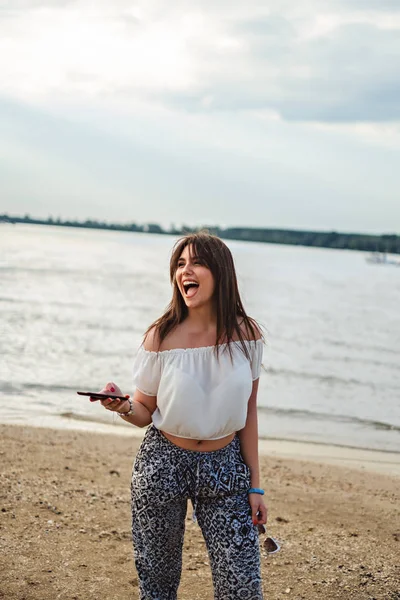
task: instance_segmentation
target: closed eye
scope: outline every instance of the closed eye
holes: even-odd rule
[[[193,262],[194,265],[204,265],[204,262],[200,259],[194,259]],[[185,265],[185,263],[183,262],[178,262],[177,267],[180,268],[184,267]]]

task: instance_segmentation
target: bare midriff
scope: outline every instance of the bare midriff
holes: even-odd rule
[[[184,449],[194,451],[200,451],[204,452],[215,451],[220,449],[228,445],[235,438],[235,432],[229,435],[219,439],[213,440],[200,440],[178,437],[168,433],[161,431],[161,432],[169,441],[178,446]]]

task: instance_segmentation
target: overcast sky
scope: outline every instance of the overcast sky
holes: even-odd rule
[[[144,223],[271,227],[400,233],[400,0],[246,0],[212,1],[116,0],[76,1],[0,0],[0,212],[15,214]]]

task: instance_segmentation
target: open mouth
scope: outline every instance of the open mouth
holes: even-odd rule
[[[199,287],[199,283],[192,281],[188,281],[183,284],[184,291],[187,298],[191,298],[192,297],[196,294]]]

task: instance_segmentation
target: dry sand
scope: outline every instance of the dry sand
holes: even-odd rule
[[[0,598],[24,600],[129,600],[138,598],[137,579],[133,563],[130,528],[129,483],[133,457],[140,441],[136,437],[2,425],[0,429],[1,479],[1,563]],[[300,448],[272,442],[270,455],[262,458],[262,480],[269,508],[269,533],[283,542],[281,552],[273,556],[262,555],[265,599],[315,599],[400,600],[400,514],[398,465],[392,455],[369,453],[352,459],[350,451],[327,452],[316,446],[303,454],[308,460],[299,460]],[[207,555],[198,526],[191,522],[189,508],[184,549],[184,564],[179,600],[212,600],[213,594]]]

